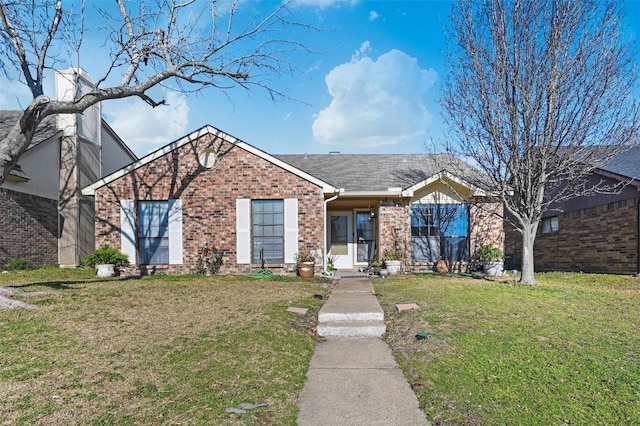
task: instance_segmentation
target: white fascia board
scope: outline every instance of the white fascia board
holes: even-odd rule
[[[402,195],[406,197],[413,197],[414,193],[418,190],[436,181],[443,180],[441,179],[446,178],[454,182],[471,190],[473,196],[477,197],[480,196],[485,196],[489,195],[487,192],[452,174],[446,171],[442,171],[433,175],[422,181],[408,188],[402,192]]]
[[[344,191],[339,194],[340,198],[351,197],[357,198],[358,197],[401,197],[405,196],[403,192],[399,188],[398,190],[384,191]]]
[[[231,143],[235,143],[236,139],[210,126],[206,126],[157,150],[138,160],[122,168],[86,187],[81,191],[83,195],[95,195],[95,191],[101,187],[110,183],[143,166],[190,142],[195,140],[206,134],[211,133],[216,134],[223,139]]]
[[[338,190],[331,185],[304,172],[232,136],[212,126],[208,125],[179,139],[125,167],[84,188],[81,193],[84,195],[95,195],[95,191],[99,188],[161,157],[174,150],[207,134],[212,134],[228,143],[235,145],[249,152],[310,182],[322,188],[324,193],[334,193]]]

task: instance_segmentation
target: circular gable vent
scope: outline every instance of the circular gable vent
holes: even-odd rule
[[[199,162],[202,167],[209,169],[215,168],[219,163],[219,158],[217,153],[212,149],[204,149],[199,155]]]

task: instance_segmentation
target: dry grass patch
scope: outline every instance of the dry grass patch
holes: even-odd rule
[[[38,305],[36,310],[0,311],[0,393],[7,396],[0,403],[0,418],[6,424],[171,424],[294,424],[297,411],[297,397],[303,386],[307,367],[315,346],[314,319],[321,302],[312,297],[321,290],[321,285],[294,280],[253,280],[243,277],[161,277],[141,280],[70,282],[57,286],[59,296],[35,298],[29,301]],[[229,414],[224,411],[243,402],[266,402],[267,406],[242,415]],[[311,309],[305,319],[285,311],[291,304]],[[39,285],[21,287],[41,291]]]

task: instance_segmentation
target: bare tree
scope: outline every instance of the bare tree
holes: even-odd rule
[[[489,178],[491,190],[497,193],[514,225],[522,235],[522,283],[535,284],[533,250],[537,229],[543,213],[555,203],[575,197],[616,190],[604,183],[588,185],[586,177],[637,140],[639,122],[638,105],[632,94],[637,80],[634,45],[626,37],[622,23],[624,15],[620,2],[607,0],[461,0],[453,3],[450,27],[446,28],[448,39],[446,62],[449,67],[442,94],[442,103],[455,145],[451,149],[471,159]]]
[[[39,123],[47,116],[62,113],[80,113],[90,106],[105,100],[137,96],[155,107],[165,101],[152,99],[145,92],[155,86],[171,80],[197,91],[206,87],[213,87],[223,91],[235,87],[263,87],[271,96],[284,95],[269,85],[267,77],[294,70],[287,58],[291,51],[306,49],[301,43],[283,37],[287,28],[295,26],[310,27],[288,20],[288,1],[278,5],[272,13],[240,27],[237,18],[237,1],[155,0],[140,2],[116,0],[104,9],[98,9],[105,26],[104,56],[110,58],[110,64],[94,85],[76,100],[64,101],[50,99],[43,91],[43,78],[46,70],[60,64],[61,51],[79,54],[84,34],[84,9],[74,13],[64,8],[62,0],[0,0],[0,54],[3,58],[0,68],[8,75],[10,68],[15,68],[34,97],[13,129],[0,143],[0,185],[29,145]],[[221,13],[217,7],[226,8]]]

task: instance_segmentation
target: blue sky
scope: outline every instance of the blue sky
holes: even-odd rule
[[[429,141],[440,141],[447,137],[438,104],[439,88],[443,71],[442,51],[444,44],[441,27],[447,20],[451,2],[442,0],[391,1],[298,0],[291,8],[293,20],[326,29],[321,31],[296,30],[292,37],[308,46],[314,53],[294,55],[297,70],[291,75],[272,76],[270,85],[299,101],[272,98],[260,88],[248,93],[241,89],[230,90],[225,94],[213,89],[187,94],[156,89],[153,98],[165,97],[169,105],[153,109],[138,98],[104,102],[102,111],[107,121],[137,154],[141,156],[205,125],[210,124],[269,153],[327,153],[331,151],[346,153],[422,153],[435,147]],[[104,71],[100,39],[88,31],[80,64],[96,80]],[[7,89],[0,92],[0,109],[12,109],[28,104],[29,94],[15,84],[0,80],[0,84]],[[249,16],[257,10],[272,10],[278,5],[272,1],[247,0],[241,3],[242,12]],[[640,1],[626,1],[628,21],[633,30],[640,27]]]

